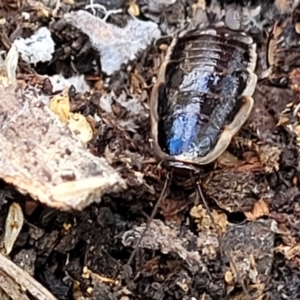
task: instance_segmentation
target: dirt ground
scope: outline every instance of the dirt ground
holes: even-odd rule
[[[17,74],[18,84],[25,89],[30,85],[53,100],[58,95],[61,102],[50,108],[62,118],[66,106],[68,121],[71,115],[81,116],[87,125],[74,125],[90,151],[95,157],[103,157],[126,184],[126,189],[116,190],[108,189],[103,196],[82,210],[62,210],[54,204],[42,203],[21,192],[6,180],[6,171],[16,162],[8,160],[0,150],[0,176],[0,247],[2,256],[0,266],[0,299],[50,299],[40,287],[46,288],[55,299],[148,300],[275,299],[300,299],[300,262],[298,252],[300,248],[300,168],[299,164],[300,118],[299,105],[300,29],[293,1],[238,1],[241,5],[236,7],[234,1],[207,1],[179,0],[80,1],[64,0],[60,2],[48,0],[3,0],[0,4],[0,53],[4,59],[16,39],[31,37],[41,27],[47,27],[55,44],[54,52],[47,61],[27,62],[23,55],[19,59]],[[258,61],[257,74],[262,74],[267,67],[267,57],[272,55],[273,68],[269,76],[258,81],[254,95],[255,105],[248,121],[233,140],[228,149],[217,161],[203,167],[201,185],[216,226],[212,222],[207,209],[197,197],[194,179],[176,174],[129,266],[128,260],[136,246],[163,188],[168,171],[156,161],[150,142],[150,122],[149,97],[159,69],[173,36],[198,17],[197,10],[204,8],[212,20],[217,20],[230,9],[238,13],[240,28],[251,35],[257,44]],[[84,23],[77,15],[67,22],[64,18],[69,12],[84,10],[107,23],[124,28],[132,18],[153,23],[161,34],[154,42],[142,41],[152,29],[144,29],[143,36],[137,35],[139,51],[134,54],[134,58],[122,63],[117,70],[107,71],[115,61],[107,48],[101,48],[101,33],[113,27],[96,29],[98,22]],[[122,55],[131,49],[126,48],[126,34],[119,48],[117,37],[112,46]],[[54,82],[46,78],[57,74],[62,84],[54,89]],[[8,261],[24,269],[23,273],[14,273]],[[86,81],[80,85],[73,77],[81,74]],[[4,116],[0,109],[0,129],[4,130]],[[269,41],[272,36],[276,42],[271,48]],[[70,79],[73,85],[65,83],[61,78]],[[9,286],[19,292],[11,295]],[[102,60],[105,54],[111,65]],[[222,234],[219,240],[217,226]]]

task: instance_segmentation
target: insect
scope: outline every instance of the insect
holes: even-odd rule
[[[250,115],[254,102],[252,96],[256,86],[257,76],[254,72],[257,60],[256,45],[251,37],[241,32],[235,32],[226,28],[223,24],[199,30],[183,31],[171,44],[165,61],[160,68],[157,82],[153,89],[151,99],[151,128],[154,150],[160,160],[165,160],[169,161],[170,166],[177,167],[208,164],[220,156],[226,149],[230,143],[232,138],[240,129]]]
[[[157,156],[167,167],[180,172],[189,170],[197,174],[201,166],[210,163],[219,157],[227,148],[235,134],[239,131],[250,115],[254,102],[252,97],[257,83],[257,76],[254,72],[257,60],[256,45],[251,37],[242,32],[235,32],[225,27],[223,23],[218,24],[204,28],[187,29],[174,38],[159,71],[157,81],[153,88],[150,102],[151,116],[151,133],[154,151]],[[147,231],[151,222],[164,195],[170,180],[170,176],[168,176],[161,195],[154,208],[145,229],[129,259],[127,264],[130,264],[144,235]],[[204,204],[216,229],[216,225],[204,198],[199,180],[196,185],[198,193]]]

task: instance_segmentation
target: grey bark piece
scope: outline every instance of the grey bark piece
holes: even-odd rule
[[[117,192],[126,187],[125,181],[120,176],[104,159],[93,155],[84,146],[48,107],[46,97],[39,95],[37,90],[31,88],[23,89],[2,83],[6,80],[5,75],[0,83],[0,178],[16,187],[21,193],[26,194],[50,207],[66,210],[74,209],[81,210],[93,202],[99,202],[102,195],[106,193]],[[8,66],[5,73],[9,74],[12,66]],[[8,53],[7,65],[15,65],[10,62]]]
[[[67,23],[75,27],[89,37],[91,43],[96,50],[99,51],[102,71],[109,75],[109,76],[120,69],[122,64],[126,64],[131,60],[136,59],[137,55],[146,49],[153,41],[158,39],[161,35],[158,25],[156,23],[149,21],[142,21],[136,18],[130,19],[124,28],[119,27],[106,22],[94,16],[86,11],[80,10],[79,11],[68,13],[64,15],[64,18]]]
[[[157,250],[159,249],[162,253],[166,254],[170,253],[178,255],[184,260],[191,266],[195,266],[197,268],[206,269],[200,255],[198,249],[191,251],[188,250],[190,244],[197,245],[197,236],[192,233],[193,232],[187,231],[184,235],[184,237],[180,236],[180,230],[175,224],[165,225],[161,220],[155,219],[150,223],[150,228],[145,234],[139,246],[142,248]],[[135,247],[138,240],[145,229],[146,224],[142,224],[141,226],[137,226],[133,229],[125,232],[122,237],[122,242],[125,247],[131,246]]]

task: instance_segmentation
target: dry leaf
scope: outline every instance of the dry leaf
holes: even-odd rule
[[[67,86],[60,94],[56,95],[51,99],[50,104],[50,108],[59,118],[62,122],[67,123],[70,113],[70,102],[68,92],[69,92],[69,88]]]
[[[247,285],[247,287],[248,295],[246,295],[244,291],[241,291],[237,293],[235,293],[228,299],[233,300],[242,300],[249,299],[249,295],[250,295],[250,299],[260,300],[269,299],[271,298],[265,297],[264,296],[265,292],[265,288],[266,288],[265,284],[261,283],[262,284],[255,284]]]
[[[1,78],[0,77],[3,86],[6,87],[10,86],[12,84],[14,87],[17,83],[16,75],[16,71],[18,63],[19,56],[18,51],[15,45],[12,45],[10,50],[7,54],[3,67],[0,72]]]
[[[92,278],[96,281],[98,281],[103,282],[108,284],[119,285],[119,282],[116,280],[102,276],[96,273],[95,273],[86,266],[84,266],[82,276],[84,278]]]
[[[200,205],[193,207],[190,212],[190,215],[195,218],[195,222],[197,223],[199,231],[197,241],[197,246],[202,249],[202,254],[206,256],[210,259],[215,259],[217,255],[217,250],[219,247],[219,242],[218,233],[208,214],[207,210]],[[216,210],[212,210],[212,216],[218,229],[217,230],[223,233],[226,232],[226,228],[228,223],[226,215],[222,213],[219,214]]]
[[[196,4],[196,6],[200,8],[204,11],[206,10],[206,1],[204,0],[198,0]]]
[[[195,222],[196,222],[198,226],[198,230],[203,231],[207,231],[210,229],[211,231],[215,231],[215,229],[208,214],[206,210],[202,205],[198,205],[193,207],[190,212],[190,215],[195,218]],[[226,232],[226,228],[228,224],[226,214],[222,213],[218,213],[216,210],[212,210],[212,215],[214,219],[216,224],[223,233]]]
[[[280,116],[278,123],[277,122],[276,126],[282,126],[288,123],[289,122],[289,118],[284,116]]]
[[[15,242],[18,237],[21,230],[24,222],[24,218],[22,210],[19,204],[17,203],[12,203],[9,209],[9,211],[7,217],[5,226],[5,230],[4,243],[6,251],[6,254],[10,254],[11,251]]]
[[[296,258],[297,258],[298,265],[300,266],[300,261],[298,258],[298,257],[300,250],[300,244],[296,244],[293,246],[288,246],[280,245],[275,248],[275,252],[278,252],[283,253],[287,260],[292,260]]]
[[[85,144],[89,142],[92,138],[93,136],[93,132],[92,128],[90,124],[83,115],[77,113],[75,114],[71,114],[69,115],[68,126],[73,133],[75,134],[77,138]]]
[[[136,17],[140,15],[140,11],[139,7],[134,0],[131,0],[129,5],[128,12],[130,14]]]
[[[271,173],[279,170],[279,165],[280,157],[282,150],[276,146],[262,145],[257,149],[257,153],[261,162],[264,166],[266,174],[267,173]]]
[[[263,200],[265,199],[261,199],[255,203],[251,212],[244,212],[245,215],[248,220],[254,220],[265,215],[268,215],[269,213],[269,209],[267,203]]]
[[[219,166],[224,167],[228,167],[228,168],[232,167],[236,167],[240,166],[244,164],[244,162],[240,160],[235,156],[227,151],[225,151],[221,156],[217,158],[217,162]]]
[[[234,285],[234,277],[233,273],[229,270],[228,269],[225,273],[224,278],[227,284],[232,285]]]

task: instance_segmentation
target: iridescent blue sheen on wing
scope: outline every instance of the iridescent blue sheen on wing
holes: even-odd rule
[[[178,155],[189,150],[194,140],[199,129],[199,125],[198,116],[192,112],[197,109],[194,104],[192,104],[187,106],[183,109],[179,109],[173,113],[173,118],[172,127],[169,132],[171,134],[167,140],[167,144],[169,151],[171,155]]]
[[[247,68],[249,60],[248,46],[236,38],[231,38],[223,32],[218,32],[214,34],[197,34],[197,31],[192,31],[180,39],[174,48],[166,72],[166,83],[161,88],[158,103],[159,124],[158,141],[162,150],[169,155],[184,155],[196,157],[205,156],[215,145],[224,127],[231,122],[235,114],[242,105],[241,93],[245,88],[248,76]]]

